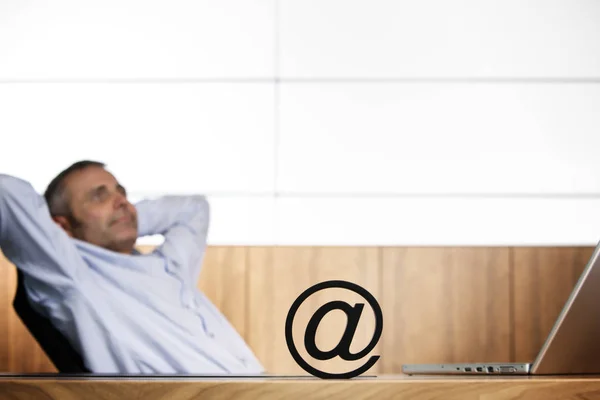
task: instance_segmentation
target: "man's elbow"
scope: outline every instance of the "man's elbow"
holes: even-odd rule
[[[205,195],[194,195],[192,198],[197,211],[196,212],[197,215],[200,215],[201,219],[206,221],[208,223],[210,216],[210,212],[211,210],[209,201]]]
[[[207,199],[204,195],[191,195],[186,198],[188,210],[187,216],[182,215],[179,223],[187,228],[195,236],[206,236],[210,222],[210,205]]]
[[[200,209],[207,215],[211,214],[210,213],[210,203],[205,195],[199,195],[196,200],[198,202]]]
[[[14,179],[12,176],[4,174],[0,174],[0,196],[2,196],[5,192],[7,190],[8,184],[12,178],[13,179]]]
[[[8,195],[9,192],[24,188],[30,189],[32,184],[22,179],[9,175],[0,173],[0,195]]]
[[[16,196],[17,192],[25,185],[27,185],[27,182],[13,176],[5,174],[0,174],[0,202],[6,200],[12,193],[14,198],[20,196]]]

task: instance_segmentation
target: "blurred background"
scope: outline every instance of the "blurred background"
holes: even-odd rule
[[[593,0],[319,0],[125,0],[84,1],[0,0],[0,171],[29,180],[40,193],[58,172],[81,158],[103,161],[127,188],[132,201],[164,194],[205,193],[213,212],[202,286],[233,322],[267,366],[276,372],[300,372],[285,349],[283,319],[294,298],[312,283],[331,278],[351,280],[364,285],[381,301],[388,321],[379,350],[384,354],[376,372],[397,373],[402,362],[468,361],[473,359],[528,360],[536,354],[600,235],[600,2]],[[4,267],[0,281],[6,334],[0,334],[0,370],[52,370],[12,312],[14,270]],[[160,236],[140,239],[141,247],[160,244]],[[275,332],[266,340],[258,333],[264,330]]]

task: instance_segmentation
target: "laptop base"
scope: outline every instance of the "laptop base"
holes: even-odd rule
[[[402,370],[404,374],[413,375],[526,375],[530,374],[531,363],[447,363],[445,364],[407,364],[402,366]]]

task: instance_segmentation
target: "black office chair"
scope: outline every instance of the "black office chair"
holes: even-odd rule
[[[17,269],[17,290],[13,302],[13,306],[18,316],[55,366],[60,373],[91,373],[84,365],[83,360],[79,353],[75,351],[66,338],[54,327],[50,321],[32,308],[29,302],[24,284],[24,280],[21,271]]]

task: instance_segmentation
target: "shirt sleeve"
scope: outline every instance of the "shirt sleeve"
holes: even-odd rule
[[[143,200],[135,205],[138,212],[138,236],[157,235],[163,235],[165,241],[153,252],[168,259],[171,271],[188,283],[196,285],[199,277],[207,243],[207,238],[210,220],[210,206],[205,196],[200,195],[192,196],[166,196],[151,200]]]
[[[8,175],[0,174],[0,248],[5,257],[10,261],[28,277],[32,278],[41,283],[49,290],[61,290],[77,286],[77,282],[87,276],[87,265],[81,257],[74,243],[64,230],[53,221],[44,198],[34,190],[30,183],[18,178]]]

